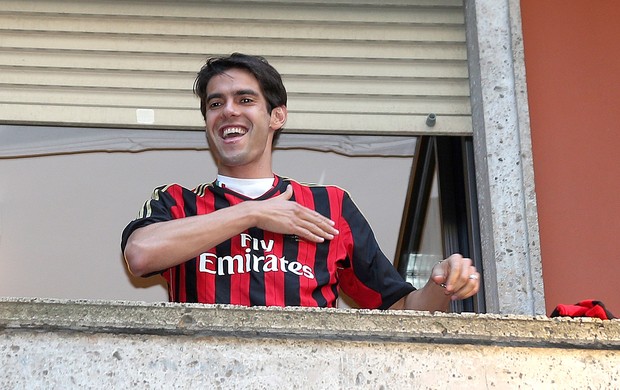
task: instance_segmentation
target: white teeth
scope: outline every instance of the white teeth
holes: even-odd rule
[[[224,129],[222,136],[225,138],[231,135],[244,135],[246,132],[246,130],[242,128],[238,127],[232,127]]]

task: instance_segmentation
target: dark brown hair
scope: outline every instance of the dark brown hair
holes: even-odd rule
[[[231,56],[210,58],[198,73],[194,83],[194,94],[200,98],[200,108],[204,119],[206,120],[206,92],[207,86],[212,77],[225,73],[229,69],[237,68],[249,71],[257,80],[268,105],[267,110],[269,114],[275,107],[287,105],[287,93],[282,81],[281,76],[277,70],[266,61],[263,57],[234,53]]]

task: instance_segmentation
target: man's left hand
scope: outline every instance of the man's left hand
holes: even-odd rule
[[[480,281],[480,275],[475,268],[471,259],[465,258],[459,254],[454,254],[446,259],[441,261],[434,266],[431,275],[431,280],[435,283],[445,288],[445,294],[450,295],[452,300],[459,300],[467,298],[477,293],[479,289]]]

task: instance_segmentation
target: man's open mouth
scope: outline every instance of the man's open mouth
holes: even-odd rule
[[[245,135],[248,131],[242,127],[226,127],[222,133],[222,138],[226,139],[229,138],[241,137],[241,136]]]
[[[226,139],[230,138],[239,137],[244,135],[247,133],[247,129],[240,127],[228,127],[223,130],[222,134],[222,138]]]

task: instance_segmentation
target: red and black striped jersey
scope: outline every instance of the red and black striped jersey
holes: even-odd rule
[[[339,288],[362,308],[387,308],[415,289],[403,279],[382,252],[368,223],[346,191],[334,186],[310,186],[276,176],[274,187],[256,200],[265,200],[283,193],[290,183],[295,193],[291,199],[333,220],[339,233],[333,240],[315,244],[295,237],[252,228],[181,264],[161,271],[167,282],[170,301],[231,304],[249,306],[290,306],[335,307]],[[138,228],[154,223],[209,213],[247,201],[248,197],[209,182],[191,190],[175,184],[157,188],[143,207],[138,218],[130,223],[123,232],[121,246],[123,251],[131,233]]]

